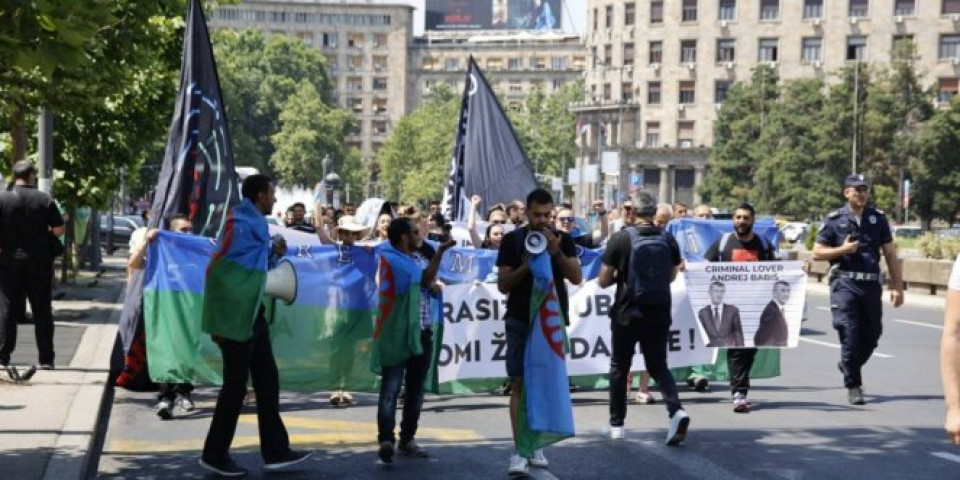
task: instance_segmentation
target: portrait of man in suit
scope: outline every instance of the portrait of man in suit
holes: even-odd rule
[[[701,325],[708,338],[707,347],[744,347],[744,341],[739,311],[736,306],[722,303],[726,285],[720,282],[713,282],[709,287],[709,293],[711,300],[711,304],[701,309],[698,313],[698,318]]]
[[[772,294],[773,298],[764,309],[761,315],[759,327],[754,338],[754,342],[756,346],[786,346],[788,332],[785,317],[785,308],[790,296],[790,286],[787,282],[781,281],[777,281],[774,285]]]

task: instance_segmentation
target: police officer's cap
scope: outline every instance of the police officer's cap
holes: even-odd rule
[[[844,184],[844,188],[853,187],[868,186],[866,179],[863,174],[853,174],[845,178]]]

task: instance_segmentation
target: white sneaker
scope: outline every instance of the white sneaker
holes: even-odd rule
[[[157,403],[155,407],[156,415],[163,420],[170,420],[173,416],[173,408],[171,404],[168,400],[162,400]]]
[[[625,438],[625,428],[622,426],[610,426],[608,432],[609,438],[613,440],[620,440]]]
[[[511,477],[520,477],[528,475],[529,469],[529,462],[527,458],[514,454],[510,457],[510,466],[508,470],[508,475]]]
[[[648,392],[638,391],[636,395],[636,399],[637,403],[642,404],[653,404],[657,402],[652,395]]]
[[[195,404],[189,396],[181,394],[178,394],[176,398],[175,403],[182,411],[187,413],[191,412],[195,410]]]
[[[682,408],[674,413],[671,418],[670,416],[668,433],[666,439],[666,444],[670,446],[676,446],[683,442],[690,422],[690,418]]]
[[[528,461],[529,466],[536,468],[540,468],[545,469],[549,467],[549,463],[544,454],[542,449],[538,449],[533,452],[533,457],[529,458]]]
[[[732,402],[733,404],[733,411],[736,413],[749,413],[750,405],[744,394],[738,392],[734,394]]]

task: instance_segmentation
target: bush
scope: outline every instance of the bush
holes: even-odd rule
[[[960,252],[960,239],[956,238],[943,238],[931,233],[926,233],[917,241],[917,247],[926,258],[954,260]]]
[[[820,225],[814,222],[811,222],[808,231],[807,235],[804,241],[805,248],[811,252],[815,244]]]

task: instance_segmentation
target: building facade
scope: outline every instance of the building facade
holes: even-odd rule
[[[852,63],[890,64],[897,42],[911,40],[917,51],[916,67],[924,83],[935,86],[941,103],[957,93],[960,68],[960,0],[589,0],[587,5],[588,101],[570,108],[588,123],[604,125],[610,134],[602,137],[598,149],[595,135],[589,136],[584,162],[595,165],[598,151],[618,151],[621,155],[619,175],[611,175],[609,191],[641,190],[663,202],[699,203],[695,188],[703,180],[717,114],[732,83],[750,80],[752,68],[762,62],[775,67],[783,80],[818,76],[832,82],[831,74]],[[641,185],[631,185],[630,177],[643,179]]]
[[[340,106],[352,111],[357,121],[357,131],[347,138],[347,144],[358,148],[366,165],[371,165],[378,151],[389,136],[395,123],[412,108],[412,87],[409,81],[407,55],[413,36],[413,8],[406,5],[330,2],[306,0],[245,0],[239,5],[221,5],[211,13],[209,23],[212,28],[259,29],[270,35],[285,35],[296,38],[319,49],[327,59],[335,97]]]

